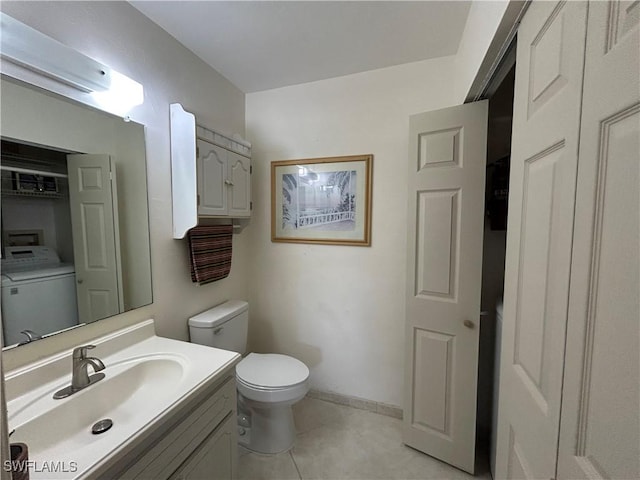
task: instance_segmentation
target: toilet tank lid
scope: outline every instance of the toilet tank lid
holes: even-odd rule
[[[244,301],[231,300],[200,313],[190,318],[188,322],[190,327],[205,328],[212,328],[221,324],[242,313],[248,309],[248,303]]]

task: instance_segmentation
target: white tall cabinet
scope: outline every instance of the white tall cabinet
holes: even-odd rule
[[[640,192],[640,2],[533,2],[519,26],[506,269],[496,472],[497,478],[640,478],[640,234],[639,230]]]
[[[196,124],[196,119],[194,115],[184,110],[180,104],[170,104],[170,118],[173,224],[173,237],[177,239],[184,238],[188,230],[198,225],[198,218],[250,218],[252,208],[251,195],[251,145],[236,135],[230,137]]]

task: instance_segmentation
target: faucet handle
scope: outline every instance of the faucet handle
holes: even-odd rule
[[[23,345],[42,338],[40,335],[31,330],[27,329],[20,332],[20,334],[24,334],[27,338],[26,340],[20,343],[20,345]]]
[[[95,348],[95,345],[89,344],[87,345],[81,346],[74,348],[73,353],[73,359],[76,359],[81,360],[86,358],[86,350]]]

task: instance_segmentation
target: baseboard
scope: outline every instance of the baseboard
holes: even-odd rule
[[[341,394],[333,392],[311,389],[307,395],[308,397],[330,402],[355,408],[369,411],[399,419],[403,419],[403,412],[402,408],[384,403]]]

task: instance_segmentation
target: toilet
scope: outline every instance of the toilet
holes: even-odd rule
[[[239,444],[252,451],[264,454],[275,454],[289,450],[293,445],[296,433],[291,406],[305,396],[309,389],[309,369],[303,362],[286,355],[249,353],[236,367],[236,384],[238,395],[238,422]],[[188,319],[191,342],[246,354],[249,310],[248,303],[243,301],[228,301]]]

